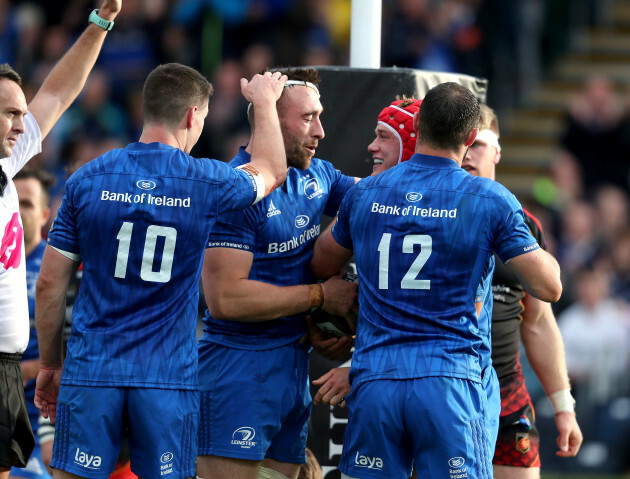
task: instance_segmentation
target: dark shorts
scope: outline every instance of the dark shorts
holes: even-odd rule
[[[516,467],[540,467],[541,465],[539,454],[539,433],[535,426],[535,415],[533,407],[530,403],[518,410],[506,416],[501,417],[499,423],[499,432],[493,462],[492,464]]]
[[[0,467],[4,468],[17,467],[25,467],[35,445],[35,440],[30,423],[24,395],[23,377],[20,365],[21,354],[0,353]]]

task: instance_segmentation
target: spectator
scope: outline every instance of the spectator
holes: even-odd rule
[[[602,183],[610,183],[625,189],[628,188],[629,165],[627,159],[630,153],[623,137],[625,117],[626,113],[615,91],[615,86],[608,78],[601,76],[593,76],[588,79],[581,93],[571,102],[566,120],[565,131],[561,139],[563,146],[576,157],[581,167],[586,191]]]
[[[587,412],[595,405],[605,403],[619,393],[617,386],[622,376],[627,374],[630,346],[630,329],[628,304],[610,297],[610,278],[607,273],[596,267],[591,269],[581,268],[575,273],[577,301],[558,316],[558,322],[565,345],[568,371],[573,385],[575,389],[579,416],[581,412]]]

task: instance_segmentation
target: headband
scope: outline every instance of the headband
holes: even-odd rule
[[[501,147],[499,143],[499,136],[493,131],[489,129],[484,129],[479,131],[476,137],[475,141],[480,140],[483,142],[496,148],[498,152],[501,152]]]
[[[382,110],[378,117],[378,123],[384,126],[394,133],[399,141],[400,149],[398,163],[408,160],[414,154],[415,150],[417,135],[413,127],[413,117],[415,113],[419,111],[422,100],[408,99],[414,102],[404,107],[398,106],[407,100],[396,100]]]
[[[316,85],[310,82],[299,80],[287,80],[284,85],[284,88],[294,86],[304,86],[310,88],[312,88],[317,94],[319,99],[320,97],[320,93]],[[247,110],[248,115],[252,106],[252,103],[249,103],[247,109]]]
[[[320,97],[320,93],[316,85],[310,82],[299,80],[287,80],[284,85],[284,88],[298,85],[299,86],[303,86],[311,88],[318,94],[318,97]]]

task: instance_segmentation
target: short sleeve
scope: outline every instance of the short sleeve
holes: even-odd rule
[[[342,202],[338,213],[337,214],[337,221],[332,229],[333,238],[343,247],[347,249],[353,249],[353,244],[350,229],[350,222],[351,210],[357,188],[355,186],[348,191]]]
[[[53,222],[51,229],[48,235],[48,244],[62,252],[70,253],[72,256],[81,254],[78,239],[78,234],[76,213],[73,200],[73,193],[76,183],[68,183],[66,186],[66,191],[56,217]]]
[[[207,248],[223,247],[237,249],[254,253],[255,243],[255,235],[257,228],[257,216],[255,210],[258,208],[254,205],[244,210],[226,212],[221,215],[215,224],[208,238]]]
[[[216,199],[219,203],[222,211],[241,210],[255,203],[258,193],[258,184],[253,174],[245,169],[237,169],[225,163],[214,161],[213,164],[215,168],[214,175],[215,179],[218,179],[219,190]]]
[[[513,257],[532,251],[540,247],[538,243],[531,233],[525,221],[525,215],[520,204],[513,195],[506,190],[507,194],[497,196],[495,200],[495,210],[494,220],[496,225],[495,230],[497,233],[494,239],[493,249],[505,264]]]

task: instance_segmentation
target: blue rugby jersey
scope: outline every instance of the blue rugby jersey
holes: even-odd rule
[[[493,250],[503,261],[539,247],[524,222],[522,208],[514,196],[499,183],[470,175],[451,159],[416,154],[408,161],[379,175],[363,180],[350,191],[343,201],[332,235],[341,246],[354,249],[359,278],[359,320],[351,376],[353,384],[374,379],[404,379],[431,376],[446,376],[481,381],[481,369],[490,364],[488,314],[481,314],[481,324],[473,303],[489,293]]]
[[[39,272],[44,251],[47,243],[43,240],[37,246],[26,258],[26,276],[30,331],[29,341],[26,349],[23,354],[22,361],[37,359],[39,358],[39,354],[37,337],[35,325],[35,297],[36,283]],[[38,428],[38,418],[40,414],[38,409],[34,404],[34,399],[36,380],[32,379],[25,384],[24,391],[27,408],[33,432],[36,433]]]
[[[256,199],[255,183],[251,174],[217,161],[193,158],[177,148],[158,143],[133,143],[123,149],[113,150],[83,166],[67,181],[64,199],[48,238],[49,245],[65,252],[79,255],[83,265],[83,275],[78,296],[74,304],[72,328],[61,384],[93,386],[123,386],[178,389],[197,389],[196,325],[198,301],[198,286],[206,240],[220,211],[249,207]]]
[[[313,158],[310,167],[304,170],[289,168],[285,183],[257,204],[242,211],[223,214],[210,235],[208,247],[227,247],[252,252],[254,256],[249,279],[281,286],[290,286],[310,283],[312,279],[310,265],[314,242],[319,234],[322,215],[335,216],[344,195],[355,182],[354,178],[342,174],[329,162]],[[288,344],[299,338],[306,330],[305,313],[262,322],[247,322],[215,320],[206,309],[204,320],[204,334],[200,342],[214,342],[232,347],[256,350],[266,349]],[[250,161],[250,156],[242,147],[237,155],[230,164],[237,167]]]

